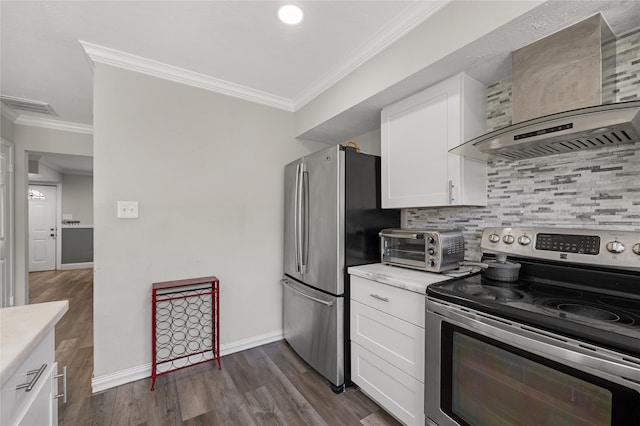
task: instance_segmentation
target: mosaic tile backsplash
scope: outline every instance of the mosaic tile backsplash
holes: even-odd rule
[[[640,142],[638,143],[511,162],[499,159],[488,162],[488,203],[486,207],[476,207],[414,208],[405,210],[405,226],[412,229],[425,228],[456,228],[464,231],[466,246],[465,258],[475,260],[481,258],[480,239],[484,227],[505,226],[530,226],[629,230],[640,231]],[[605,76],[605,90],[613,90],[617,102],[640,99],[640,30],[616,40],[616,76]],[[487,95],[487,125],[489,131],[511,124],[511,83],[509,79],[489,85]]]

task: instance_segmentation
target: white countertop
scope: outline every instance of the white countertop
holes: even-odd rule
[[[349,274],[376,281],[385,284],[422,294],[426,294],[426,290],[429,285],[439,282],[454,278],[454,277],[444,274],[427,272],[400,267],[379,263],[375,264],[348,267]]]
[[[13,372],[25,358],[42,340],[68,310],[68,300],[59,301],[4,308],[0,309],[0,385],[9,378]]]

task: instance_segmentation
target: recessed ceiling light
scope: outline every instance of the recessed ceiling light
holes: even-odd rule
[[[278,12],[278,16],[281,21],[286,24],[291,25],[295,25],[301,22],[303,18],[303,12],[298,6],[289,4],[290,5],[285,5],[279,8]]]

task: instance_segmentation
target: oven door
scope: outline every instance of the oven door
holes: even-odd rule
[[[640,424],[640,360],[595,347],[557,335],[428,297],[426,318],[425,405],[426,423],[442,426],[457,425],[595,425],[636,426]]]
[[[428,269],[427,266],[426,242],[423,234],[419,233],[410,233],[397,230],[384,230],[380,233],[381,241],[381,259],[382,263],[402,266],[406,266],[418,269]]]

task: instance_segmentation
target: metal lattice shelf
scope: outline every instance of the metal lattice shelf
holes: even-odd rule
[[[198,364],[215,360],[221,370],[219,347],[219,281],[215,276],[191,279],[154,283],[152,291],[152,350],[153,354],[151,391],[154,388],[157,376]]]

